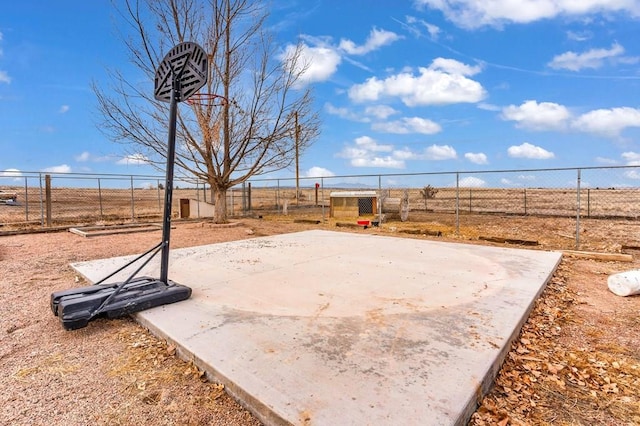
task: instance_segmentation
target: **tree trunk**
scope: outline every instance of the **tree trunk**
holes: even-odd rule
[[[226,195],[227,189],[225,188],[217,188],[214,192],[214,215],[213,222],[220,224],[228,222],[227,215]]]
[[[210,186],[210,196],[209,201],[211,204],[215,204],[216,196],[216,192],[217,192],[214,185],[209,182]]]

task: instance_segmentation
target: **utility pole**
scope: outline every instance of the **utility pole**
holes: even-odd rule
[[[296,206],[299,202],[299,135],[300,131],[298,123],[298,113],[296,110],[295,115],[295,160],[296,164],[295,169],[296,167]]]

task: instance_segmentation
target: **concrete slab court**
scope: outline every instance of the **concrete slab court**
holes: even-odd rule
[[[177,344],[182,356],[193,360],[266,424],[333,425],[466,424],[482,394],[490,387],[502,361],[534,302],[560,261],[560,253],[315,230],[176,250],[171,251],[169,279],[193,288],[192,299],[138,313],[135,318],[157,335]],[[78,263],[71,266],[93,283],[132,258],[123,257]],[[157,276],[159,272],[159,261],[146,266],[145,275]]]

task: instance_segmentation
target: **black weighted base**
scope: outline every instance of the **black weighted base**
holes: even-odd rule
[[[78,329],[87,326],[88,322],[97,317],[115,318],[147,309],[188,299],[191,294],[191,288],[168,281],[168,285],[158,279],[147,277],[138,277],[124,284],[120,283],[102,284],[55,292],[51,294],[51,308],[54,314],[59,317],[64,328],[68,330]],[[104,302],[117,290],[116,295],[103,306]]]

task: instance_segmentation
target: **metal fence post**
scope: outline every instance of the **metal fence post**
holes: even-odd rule
[[[40,199],[40,203],[41,223],[41,227],[44,227],[44,205],[42,179],[42,173],[39,173],[39,179]]]
[[[524,193],[524,214],[526,217],[527,213],[527,194],[526,189],[525,187],[523,191]]]
[[[28,191],[28,179],[29,178],[25,177],[25,221],[29,222],[29,212]]]
[[[162,212],[161,199],[161,188],[160,190],[161,184],[159,179],[157,179],[157,189],[158,207],[158,211],[161,212]]]
[[[456,226],[456,235],[460,236],[459,235],[460,230],[459,225],[459,206],[460,202],[459,183],[459,173],[456,173],[456,201],[455,206]]]
[[[243,216],[246,211],[246,182],[243,182],[242,185],[242,210]]]
[[[199,186],[199,181],[196,181],[196,191],[197,209],[197,217],[200,218],[200,205]]]
[[[587,191],[587,216],[589,219],[590,215],[590,188],[588,188]]]
[[[581,186],[581,170],[577,168],[577,198],[576,221],[576,250],[579,250],[580,246],[580,216],[581,202],[580,198]]]
[[[99,178],[97,179],[98,187],[98,195],[99,201],[100,217],[102,220],[103,216],[103,208],[101,190],[101,179]]]
[[[135,221],[135,216],[134,197],[134,190],[133,175],[131,175],[130,177],[130,181],[131,201],[131,220],[134,221]]]
[[[46,221],[47,227],[51,227],[52,221],[52,205],[51,182],[51,175],[47,174],[45,177],[45,194],[46,216]]]
[[[324,179],[325,178],[321,177],[321,188],[322,206],[322,218],[323,224],[325,221],[325,207],[324,188]]]
[[[382,226],[382,199],[381,180],[381,175],[378,175],[378,226]]]
[[[469,211],[471,214],[472,210],[472,190],[470,187],[469,192]]]

